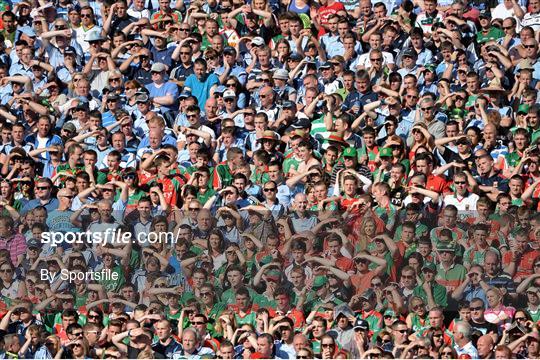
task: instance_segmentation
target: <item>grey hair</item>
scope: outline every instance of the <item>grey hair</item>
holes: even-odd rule
[[[472,329],[469,323],[464,321],[459,321],[455,323],[455,331],[461,333],[462,333],[465,338],[470,339]]]

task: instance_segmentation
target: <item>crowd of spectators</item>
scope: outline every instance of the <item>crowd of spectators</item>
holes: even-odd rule
[[[540,126],[539,83],[540,0],[206,0],[0,0],[0,359],[275,358],[279,359],[416,358],[540,358]]]

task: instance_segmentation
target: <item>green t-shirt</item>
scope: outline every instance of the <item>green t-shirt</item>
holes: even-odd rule
[[[442,286],[435,282],[431,285],[433,297],[436,304],[443,307],[447,307],[447,295],[446,288]],[[425,291],[422,286],[423,285],[418,285],[413,291],[413,295],[421,297],[427,305],[427,295]]]
[[[124,285],[126,281],[124,272],[122,266],[118,265],[111,270],[111,278],[113,273],[118,274],[118,278],[117,280],[109,279],[105,279],[100,281],[99,283],[104,286],[105,290],[108,292],[118,292],[123,285]]]
[[[477,41],[479,44],[490,41],[494,41],[499,39],[505,36],[504,31],[496,27],[491,27],[488,32],[488,33],[484,35],[480,30],[477,34]]]

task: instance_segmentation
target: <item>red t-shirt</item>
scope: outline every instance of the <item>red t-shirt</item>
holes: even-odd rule
[[[346,11],[344,6],[341,2],[336,2],[331,5],[327,6],[323,6],[319,8],[318,12],[319,16],[320,30],[318,35],[321,36],[325,34],[325,30],[323,26],[326,26],[328,22],[328,17],[331,15],[336,14],[341,11]]]

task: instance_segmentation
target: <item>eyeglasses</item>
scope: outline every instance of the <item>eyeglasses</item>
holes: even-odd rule
[[[380,282],[378,283],[372,283],[370,284],[374,287],[378,287],[382,285],[382,283]]]
[[[420,98],[416,95],[406,95],[407,98],[417,99]]]
[[[484,309],[484,308],[480,306],[478,307],[470,307],[470,311],[480,311]]]
[[[234,83],[227,83],[226,86],[229,87],[236,87],[236,84]]]
[[[325,343],[327,344],[322,343],[321,346],[321,347],[326,348],[330,348],[335,346],[332,342],[331,344]]]
[[[120,78],[109,78],[109,82],[119,82],[120,80]]]
[[[276,188],[264,188],[263,191],[266,192],[275,192],[276,190]]]
[[[81,13],[81,18],[91,18],[92,16],[91,14],[85,13]]]
[[[180,55],[191,55],[191,52],[180,52]]]
[[[441,356],[453,356],[453,353],[451,352],[443,352],[442,351]]]
[[[100,317],[98,314],[94,315],[90,315],[90,313],[87,317],[91,319],[96,319]]]
[[[308,359],[313,358],[307,355],[297,355],[296,358],[299,359]]]
[[[533,49],[537,46],[535,45],[524,45],[522,46],[526,49]]]
[[[528,319],[524,317],[518,317],[520,318],[516,317],[515,320],[516,321],[525,321]]]
[[[178,30],[183,32],[187,32],[191,30],[188,28],[179,28]]]
[[[192,325],[204,325],[207,323],[203,322],[191,322]]]
[[[111,192],[114,190],[107,188],[103,188],[102,191],[105,192]]]
[[[83,332],[81,331],[82,332],[73,333],[70,335],[78,337],[83,337]]]
[[[189,118],[187,119],[192,118],[197,118],[197,115],[195,114],[186,114],[186,118]]]
[[[203,297],[208,297],[212,296],[212,293],[210,292],[206,292],[204,293],[200,293],[200,296]]]
[[[266,98],[269,96],[267,95],[261,94],[260,97],[262,99]]]
[[[435,337],[439,338],[443,336],[442,334],[433,334],[433,337]]]
[[[117,99],[109,99],[108,98],[107,103],[114,103],[118,101]]]
[[[408,331],[408,329],[396,329],[396,331],[402,334],[406,334]]]
[[[459,185],[464,185],[467,183],[464,181],[454,181],[454,184]]]
[[[195,208],[188,208],[189,211],[198,211],[201,209],[197,207]]]
[[[507,27],[503,26],[503,30],[509,30],[514,28],[514,26],[505,26]]]
[[[125,179],[134,180],[136,176],[135,174],[127,174],[122,177]]]
[[[434,108],[432,107],[424,107],[426,108],[421,108],[421,110],[425,112],[426,111],[430,111]]]
[[[232,102],[230,103],[234,102],[234,98],[227,98],[223,100],[225,101],[223,102]]]
[[[413,305],[413,310],[416,310],[414,311],[424,308],[424,304],[418,304],[414,306]]]
[[[161,72],[157,71],[151,71],[151,74],[154,75],[161,74]]]
[[[51,188],[47,186],[46,186],[44,187],[36,187],[37,190],[47,190]]]
[[[380,61],[383,59],[381,58],[370,58],[370,61],[374,62],[376,61]]]
[[[56,25],[55,28],[55,30],[63,30],[67,29],[67,27],[63,25]]]
[[[1,268],[0,273],[11,273],[14,271],[11,269],[2,269]]]

